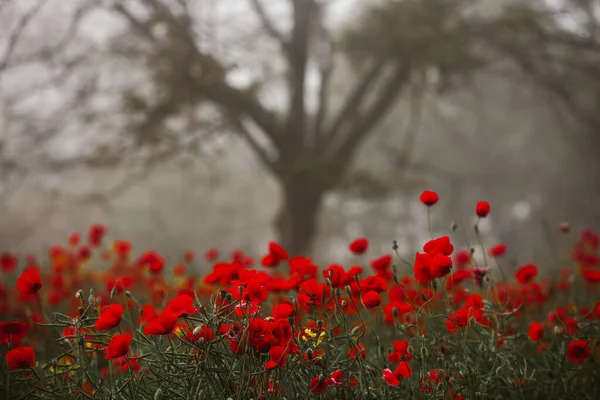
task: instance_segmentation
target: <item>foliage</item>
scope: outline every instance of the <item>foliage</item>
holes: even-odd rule
[[[212,264],[212,271],[201,278],[187,271],[202,263],[191,251],[173,263],[151,249],[134,258],[130,242],[116,239],[106,250],[107,229],[100,225],[92,226],[84,243],[79,234],[70,235],[67,246],[53,246],[49,253],[49,268],[42,268],[34,257],[28,257],[13,289],[2,283],[0,303],[5,321],[0,323],[3,359],[1,371],[2,393],[6,398],[161,399],[374,398],[490,399],[519,398],[598,398],[600,387],[599,362],[600,304],[592,300],[598,297],[600,236],[592,231],[583,231],[566,260],[557,260],[557,273],[541,278],[536,264],[526,264],[517,269],[514,280],[498,280],[490,269],[506,274],[502,260],[506,248],[501,244],[487,247],[476,225],[475,231],[481,251],[472,249],[455,251],[449,236],[431,238],[410,264],[396,253],[366,259],[370,241],[361,237],[348,245],[352,257],[349,269],[335,263],[322,270],[304,256],[290,256],[284,248],[272,241],[258,264],[240,250],[225,258],[214,248],[205,253],[205,261]],[[0,259],[6,282],[14,278],[20,263],[11,253],[4,253]],[[435,192],[424,192],[420,199],[428,211],[440,200]],[[490,214],[490,204],[480,201],[474,210],[480,220]],[[400,275],[405,265],[412,270],[409,276]],[[570,229],[564,223],[559,230],[566,235]],[[451,235],[463,231],[454,226]]]

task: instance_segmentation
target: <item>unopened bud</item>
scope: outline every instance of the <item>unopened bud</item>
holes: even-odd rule
[[[333,270],[329,270],[328,273],[329,278],[332,279],[334,274],[334,271]]]
[[[244,290],[244,286],[240,285],[238,287],[238,291],[241,296]]]
[[[75,297],[76,295],[76,298],[83,300],[83,289],[82,291],[81,289],[77,291]]]
[[[393,240],[392,249],[395,250],[393,251],[398,250],[399,247],[397,243],[397,240]]]
[[[110,293],[110,298],[112,299],[116,296],[117,292],[117,287],[115,284],[112,289]]]
[[[392,315],[395,317],[398,317],[399,316],[399,312],[397,307],[393,307],[392,311]]]
[[[288,319],[288,323],[292,326],[294,325],[295,320],[294,316],[288,316],[287,321]]]
[[[200,326],[198,326],[194,328],[193,332],[192,332],[194,336],[197,336],[200,332],[202,327]]]
[[[469,251],[472,256],[475,252],[475,248],[471,247],[469,250]]]
[[[341,303],[342,308],[346,308],[348,303],[347,302],[346,300],[342,300]]]
[[[317,322],[317,326],[320,330],[323,327],[324,323],[324,321],[322,320],[318,320]]]
[[[423,346],[420,353],[422,358],[425,359],[428,355],[429,354],[427,348],[424,346]]]
[[[358,284],[359,280],[359,276],[358,275],[354,275],[354,279]]]
[[[328,286],[332,287],[332,283],[331,279],[327,278],[325,278],[325,282]]]
[[[128,290],[124,292],[124,293],[126,297],[131,298],[132,296],[131,292]]]
[[[231,294],[232,293],[227,293],[225,297],[227,301],[231,302],[233,298]]]
[[[347,286],[346,284],[345,289],[348,294],[351,294],[352,293],[351,288],[348,284]]]
[[[227,292],[223,290],[221,291],[220,292],[220,297],[223,301],[224,300],[227,294]]]
[[[308,358],[310,361],[313,357],[313,350],[310,348],[308,348],[306,352]]]
[[[458,223],[454,222],[451,225],[451,229],[452,231],[456,231],[457,229],[457,224]]]

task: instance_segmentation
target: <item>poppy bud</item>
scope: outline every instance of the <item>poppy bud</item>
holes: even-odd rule
[[[347,304],[348,304],[346,300],[342,300],[341,304],[342,308],[346,308]]]
[[[457,224],[458,223],[454,222],[451,225],[451,229],[452,231],[456,231],[457,229]]]
[[[288,316],[287,321],[288,319],[288,323],[292,326],[294,325],[295,319],[293,316]]]
[[[317,326],[320,330],[323,327],[324,321],[322,320],[318,320],[317,322]]]
[[[334,274],[334,271],[330,269],[328,272],[329,279],[332,279]]]
[[[308,348],[306,352],[308,359],[311,360],[313,356],[313,350],[310,348]]]
[[[348,294],[351,294],[352,293],[351,288],[348,284],[347,286],[346,284],[345,289]]]
[[[240,285],[238,287],[238,291],[240,295],[241,296],[244,290],[244,286]]]
[[[202,327],[200,326],[198,326],[194,328],[193,332],[192,332],[194,336],[197,336],[199,334]]]
[[[112,299],[116,296],[117,292],[117,287],[115,284],[112,289],[110,293],[110,298]]]
[[[232,297],[231,293],[227,293],[225,297],[226,300],[230,302],[231,302],[233,297]]]
[[[398,250],[399,247],[397,243],[397,240],[393,240],[392,249],[394,250]]]
[[[220,297],[223,301],[224,300],[227,294],[227,292],[223,290],[220,293]]]
[[[399,312],[397,307],[393,307],[392,311],[392,315],[395,317],[398,317],[399,316]]]

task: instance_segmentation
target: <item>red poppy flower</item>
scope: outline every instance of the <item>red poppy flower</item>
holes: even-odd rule
[[[394,352],[393,352],[388,355],[388,360],[393,363],[397,363],[401,362],[404,357],[406,361],[411,361],[412,355],[408,351],[408,342],[405,340],[394,340],[393,343],[394,348]]]
[[[448,236],[444,236],[428,241],[423,247],[424,252],[433,256],[437,254],[441,254],[445,256],[450,256],[454,250],[454,246],[452,245]]]
[[[420,283],[425,284],[436,279],[441,278],[449,273],[452,267],[452,260],[450,257],[437,253],[433,258],[430,254],[424,253],[417,253],[413,266],[414,276]]]
[[[285,260],[289,258],[289,256],[285,249],[279,244],[275,242],[271,241],[268,246],[269,250],[269,253],[279,260]]]
[[[343,371],[338,369],[330,374],[329,383],[333,386],[342,386],[344,382],[344,376]]]
[[[532,264],[528,264],[518,268],[516,272],[515,276],[518,281],[523,284],[528,283],[535,279],[538,273],[538,267]]]
[[[582,272],[582,276],[585,281],[589,283],[596,283],[600,282],[600,270],[584,269]]]
[[[541,340],[543,336],[544,330],[543,324],[539,322],[532,322],[529,327],[528,332],[529,339],[536,343],[540,341]]]
[[[567,349],[567,353],[566,355],[568,360],[574,363],[580,363],[586,360],[590,353],[590,349],[587,341],[583,340],[574,340],[569,343]]]
[[[217,249],[213,248],[212,248],[208,250],[207,250],[204,256],[205,260],[209,262],[212,262],[217,260],[219,256],[219,252]]]
[[[100,245],[105,235],[106,235],[107,229],[105,226],[99,224],[95,224],[90,227],[88,234],[88,242],[92,247],[96,247]]]
[[[104,349],[106,354],[105,359],[109,360],[124,356],[128,353],[130,345],[132,341],[132,335],[130,333],[122,335],[114,335],[108,346]]]
[[[476,215],[481,218],[484,218],[489,214],[490,210],[490,205],[488,202],[484,201],[479,201],[476,205]]]
[[[433,206],[434,205],[438,202],[439,198],[438,194],[436,192],[425,190],[420,196],[420,201],[425,205],[429,207]]]
[[[265,369],[270,370],[276,368],[281,368],[285,365],[287,354],[285,350],[285,347],[281,346],[273,346],[269,351],[270,360],[265,364]]]
[[[22,295],[30,295],[34,294],[39,291],[42,286],[41,280],[39,272],[36,268],[29,268],[24,270],[21,276],[17,280],[17,287],[19,291]]]
[[[319,376],[311,379],[309,386],[311,392],[316,393],[324,393],[328,386],[329,380],[322,377],[323,376]]]
[[[26,323],[18,321],[13,322],[0,322],[0,341],[5,345],[11,345],[11,347],[15,347],[20,345],[22,339],[26,336],[29,331],[29,325]]]
[[[389,369],[383,369],[383,377],[387,384],[391,386],[397,386],[401,383],[401,379],[405,379],[412,376],[412,369],[407,362],[401,362],[393,372]]]
[[[167,308],[174,312],[179,318],[184,316],[191,315],[199,311],[198,309],[194,307],[194,299],[188,295],[182,294],[173,299],[170,300],[167,305]]]
[[[362,300],[366,308],[373,308],[379,305],[381,301],[381,298],[379,293],[373,290],[369,291],[363,295]]]
[[[123,311],[123,307],[119,304],[112,304],[112,305],[105,307],[101,312],[100,318],[97,320],[95,325],[96,329],[107,330],[117,327],[120,323],[122,318]]]
[[[161,315],[155,318],[148,323],[144,328],[143,333],[146,335],[163,335],[170,334],[174,328],[179,315],[167,307]]]
[[[392,257],[389,253],[385,255],[371,261],[370,266],[376,271],[377,275],[385,279],[391,279],[392,273],[390,269],[392,261]]]
[[[366,350],[365,346],[360,343],[348,350],[349,357],[353,360],[358,357],[365,358],[366,356]]]
[[[367,238],[359,238],[352,241],[349,245],[349,250],[353,253],[357,255],[363,254],[368,249],[368,245],[369,243]]]
[[[137,264],[141,266],[148,266],[149,270],[153,273],[157,273],[161,272],[165,265],[165,259],[157,252],[152,250],[144,253],[137,259]]]
[[[506,245],[502,244],[497,244],[489,249],[488,254],[493,257],[498,257],[503,255],[506,251]]]
[[[210,328],[206,326],[203,326],[196,330],[196,329],[192,331],[189,331],[188,335],[188,339],[193,342],[203,339],[205,343],[213,340],[217,337],[216,336],[215,332]]]
[[[15,256],[8,252],[5,252],[0,255],[0,268],[5,272],[10,272],[14,270],[16,268],[18,260]]]
[[[279,319],[286,318],[293,315],[294,314],[294,310],[293,306],[287,303],[283,303],[276,305],[272,310],[272,315],[275,319]]]
[[[25,369],[35,366],[35,360],[34,362],[35,354],[33,347],[24,346],[20,346],[16,348],[7,352],[5,357],[7,361],[9,371],[12,371],[20,369]]]

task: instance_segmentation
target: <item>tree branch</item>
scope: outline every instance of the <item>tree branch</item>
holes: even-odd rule
[[[278,42],[282,49],[288,57],[290,54],[290,46],[288,42],[281,32],[279,32],[273,23],[271,19],[267,14],[260,0],[250,0],[251,4],[263,27],[266,32],[273,38]]]
[[[22,34],[27,27],[30,22],[47,2],[47,0],[40,0],[39,2],[23,15],[17,23],[16,26],[9,36],[5,52],[0,62],[0,71],[2,71],[9,65],[10,59],[19,40]]]
[[[394,103],[400,94],[402,86],[409,80],[410,67],[406,64],[402,63],[401,65],[396,66],[392,75],[385,83],[379,95],[368,110],[360,115],[341,145],[334,153],[334,160],[338,160],[344,168],[349,162],[357,149],[358,145],[384,116]]]
[[[276,175],[277,175],[279,171],[277,165],[269,157],[266,149],[261,146],[243,122],[241,118],[230,113],[227,113],[228,119],[234,130],[240,134],[248,143],[253,150],[258,156],[265,166],[270,170]]]
[[[380,61],[377,61],[365,72],[363,76],[356,85],[342,107],[340,112],[323,138],[320,144],[322,151],[328,151],[333,142],[340,133],[341,129],[348,119],[357,113],[359,108],[368,94],[372,86],[375,82],[383,69],[384,63]]]

